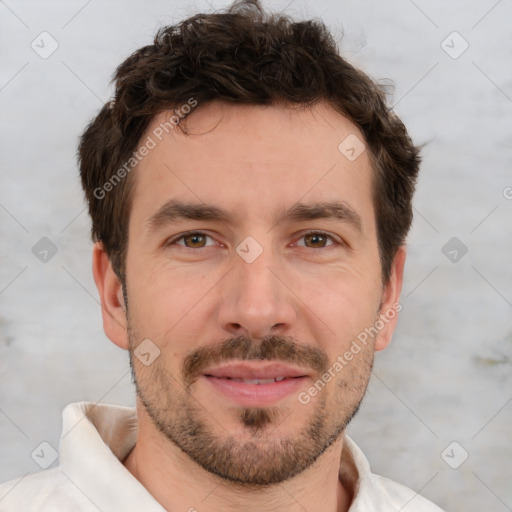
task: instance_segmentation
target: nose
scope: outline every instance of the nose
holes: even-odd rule
[[[293,327],[297,317],[297,307],[294,294],[287,285],[287,280],[283,270],[269,252],[265,251],[252,263],[245,262],[239,255],[235,256],[234,268],[223,281],[218,316],[220,327],[231,335],[245,335],[257,340],[266,336],[279,334],[284,335]]]

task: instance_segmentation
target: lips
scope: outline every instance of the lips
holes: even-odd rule
[[[283,381],[281,380],[308,376],[308,372],[303,369],[280,363],[244,362],[242,363],[230,363],[215,367],[207,368],[202,374],[209,377],[221,378],[251,384],[262,384]]]
[[[279,377],[267,379],[245,379],[239,378],[221,377],[219,378],[224,378],[230,380],[234,382],[242,382],[246,384],[257,384],[255,385],[269,384],[275,382],[280,382],[286,379],[287,377],[282,376],[284,377]],[[219,377],[214,377],[217,378]]]
[[[216,392],[221,394],[224,398],[234,402],[241,406],[248,407],[263,407],[270,406],[290,396],[295,396],[304,386],[309,376],[307,372],[303,369],[280,363],[267,363],[259,361],[248,361],[236,363],[227,363],[223,365],[206,369],[202,376]]]

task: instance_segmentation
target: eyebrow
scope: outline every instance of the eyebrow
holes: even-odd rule
[[[176,200],[170,200],[163,205],[156,213],[152,215],[146,223],[148,231],[155,231],[164,225],[186,219],[190,220],[219,221],[227,223],[231,221],[233,216],[229,213],[213,205],[197,203],[189,203]]]
[[[175,223],[181,220],[214,221],[226,223],[235,223],[237,215],[210,204],[185,202],[173,199],[167,202],[154,214],[146,221],[146,227],[150,233],[170,223]],[[361,233],[363,229],[362,217],[344,201],[325,201],[327,202],[304,203],[297,203],[280,215],[275,222],[274,226],[283,221],[301,221],[325,219],[333,219],[345,222],[353,226]]]
[[[297,203],[292,207],[284,212],[282,216],[278,219],[277,223],[287,220],[301,221],[323,219],[333,219],[342,221],[352,225],[360,232],[364,231],[361,216],[344,201],[325,201],[327,202],[305,203]]]

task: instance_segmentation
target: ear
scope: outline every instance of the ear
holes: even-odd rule
[[[92,267],[94,279],[100,296],[104,331],[110,340],[116,345],[126,350],[129,350],[129,342],[127,330],[127,320],[121,282],[114,271],[109,258],[103,247],[102,242],[96,242],[93,249],[93,260]]]
[[[381,307],[377,321],[379,321],[384,325],[375,339],[375,351],[384,350],[389,344],[396,326],[399,311],[403,308],[399,301],[403,283],[403,274],[406,257],[406,250],[405,246],[401,246],[398,250],[393,260],[389,279],[383,290],[381,301]]]

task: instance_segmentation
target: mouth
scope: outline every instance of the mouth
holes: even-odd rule
[[[239,405],[247,407],[262,407],[271,405],[298,391],[312,375],[303,369],[279,363],[248,362],[241,363],[233,363],[206,369],[201,376],[212,386],[213,390]]]
[[[258,379],[260,378],[252,379],[239,378],[223,377],[215,377],[210,375],[206,375],[207,377],[218,378],[224,378],[231,381],[236,382],[242,382],[246,384],[251,384],[255,385],[268,384],[275,382],[281,382],[289,377],[282,376],[273,378],[265,379]],[[295,378],[301,378],[299,377],[292,377]]]

